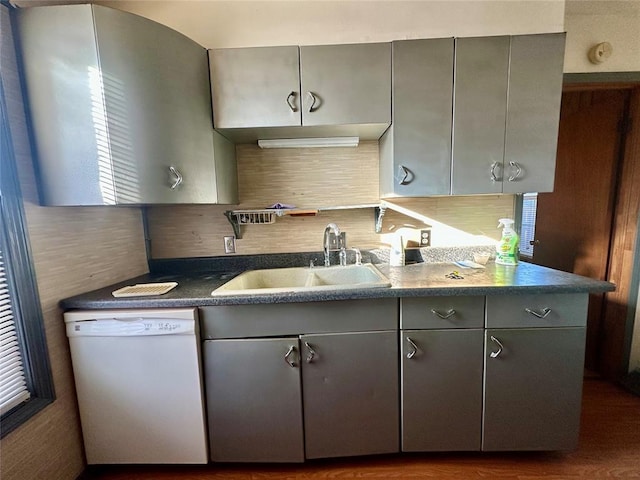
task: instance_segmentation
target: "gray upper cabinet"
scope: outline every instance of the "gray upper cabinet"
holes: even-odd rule
[[[300,61],[303,125],[313,126],[328,125],[373,124],[388,125],[391,120],[391,49],[390,43],[369,43],[363,44],[312,46],[300,46]]]
[[[538,192],[553,191],[563,75],[565,33],[515,36],[511,38],[511,53],[506,131],[503,185],[503,193]]]
[[[498,37],[456,38],[456,47],[454,93],[453,155],[452,194],[502,193],[502,184],[500,180],[504,155],[504,139],[507,99],[509,56],[509,36]]]
[[[553,190],[563,71],[565,33],[502,37],[462,38],[456,40],[456,59],[454,89],[454,117],[452,163],[452,194],[541,192]]]
[[[230,138],[239,143],[255,141],[256,139],[354,135],[377,140],[391,122],[391,48],[389,43],[370,43],[366,44],[311,46],[298,47],[294,46],[223,49],[209,50],[214,118],[215,127]]]
[[[268,127],[299,126],[301,122],[301,112],[299,70],[299,51],[297,46],[215,49],[209,51],[214,119],[216,128]]]
[[[454,194],[514,193],[552,191],[553,187],[562,83],[565,33],[550,34],[399,41],[393,43],[393,105],[392,124],[380,140],[380,197],[412,197]]]
[[[26,85],[39,167],[43,203],[50,205],[155,204],[190,203],[234,203],[237,198],[235,150],[232,144],[212,130],[206,49],[179,33],[142,17],[105,7],[86,5],[25,8],[18,12]]]
[[[445,39],[411,40],[392,42],[393,56],[392,124],[380,141],[380,193],[382,197],[410,197],[434,195],[450,194],[452,113],[454,38]]]

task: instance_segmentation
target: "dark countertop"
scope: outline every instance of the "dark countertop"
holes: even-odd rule
[[[241,272],[253,268],[273,268],[277,266],[290,266],[290,263],[277,265],[273,261],[263,262],[263,256],[255,256],[260,262],[249,263],[229,262],[223,265],[194,260],[164,262],[160,268],[151,264],[152,273],[133,278],[104,288],[61,300],[60,304],[63,309],[152,308],[218,305],[305,302],[392,297],[519,294],[605,292],[614,290],[615,286],[608,282],[596,280],[523,262],[514,267],[501,266],[490,262],[485,269],[465,269],[450,263],[422,263],[400,267],[391,267],[387,264],[375,265],[391,282],[391,288],[367,288],[289,293],[221,296],[212,297],[211,292]],[[140,283],[177,281],[178,286],[166,294],[158,296],[115,298],[110,293],[120,287]],[[309,265],[308,255],[303,258],[296,257],[296,266]],[[445,275],[455,270],[462,275],[464,279],[450,279]]]

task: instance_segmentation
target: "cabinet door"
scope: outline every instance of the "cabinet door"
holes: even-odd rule
[[[207,53],[205,49],[180,33],[142,17],[103,7],[93,6],[100,67],[100,72],[87,72],[89,76],[95,75],[93,86],[93,123],[107,122],[108,134],[99,139],[99,165],[102,170],[101,181],[113,178],[113,184],[106,180],[100,187],[105,190],[112,189],[118,204],[216,202],[213,136],[210,105]]]
[[[499,37],[463,38],[456,39],[456,51],[454,89],[454,105],[452,194],[502,193],[502,180],[509,58],[509,37]]]
[[[365,44],[311,46],[300,46],[301,91],[302,95],[302,121],[304,126],[323,125],[370,124],[389,124],[391,120],[391,43],[369,43]]]
[[[297,46],[219,49],[210,50],[211,85],[213,102],[214,122],[216,128],[297,126],[301,125],[300,100],[299,55]]]
[[[511,51],[505,151],[505,169],[503,189],[504,193],[538,192],[553,191],[563,73],[565,33],[551,34],[513,36],[511,40]]]
[[[316,458],[398,452],[399,448],[399,415],[397,341],[397,331],[314,335],[302,335],[302,368],[306,458]]]
[[[481,440],[483,361],[483,330],[479,329],[464,330],[403,330],[401,339],[402,353],[402,451],[447,451],[480,450]]]
[[[452,120],[454,39],[442,39],[393,41],[393,102],[392,125],[381,142],[381,162],[386,170],[381,173],[382,195],[389,194],[401,196],[445,195],[450,193],[451,159],[451,124]],[[389,153],[392,159],[386,160],[385,142],[391,142]]]
[[[511,450],[570,450],[577,448],[580,418],[586,328],[539,328],[535,329],[490,329],[486,331],[484,423],[482,449],[488,451]]]
[[[269,339],[235,340],[215,340],[205,341],[203,354],[211,457],[212,461],[245,462],[302,462],[304,457],[298,338],[274,338]]]

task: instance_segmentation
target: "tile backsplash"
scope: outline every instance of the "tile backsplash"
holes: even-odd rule
[[[234,233],[224,214],[226,210],[264,208],[277,202],[292,205],[303,209],[379,203],[378,142],[367,141],[354,148],[271,149],[265,150],[253,145],[237,145],[239,205],[220,205],[152,206],[147,211],[152,258],[168,258],[224,255],[223,237]],[[375,233],[374,208],[322,211],[316,216],[294,217],[278,217],[274,224],[242,226],[242,239],[236,240],[236,254],[275,253],[317,251],[322,249],[322,234],[327,223],[334,222],[347,233],[347,245],[364,249],[377,248],[388,243],[388,236]],[[482,195],[393,200],[396,204],[418,213],[431,221],[434,245],[442,246],[492,242],[498,239],[497,218],[513,216],[513,195]],[[419,227],[424,225],[418,220],[387,209],[383,224],[383,233],[407,224]]]

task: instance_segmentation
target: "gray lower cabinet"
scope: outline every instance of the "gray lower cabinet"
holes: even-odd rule
[[[397,331],[311,335],[301,335],[303,357],[302,374],[306,459],[399,452],[399,429],[397,337]]]
[[[402,451],[408,452],[423,451],[479,451],[481,446],[481,434],[483,379],[483,329],[458,329],[454,330],[401,330],[402,434]]]
[[[486,304],[485,389],[482,448],[487,451],[508,450],[571,450],[576,448],[579,431],[588,302],[588,293],[574,294],[553,294],[488,296]]]
[[[200,311],[204,341],[204,373],[212,460],[223,462],[299,462],[307,458],[335,457],[399,452],[398,299],[379,299],[260,305],[237,305],[202,307]]]
[[[212,129],[207,50],[174,30],[145,18],[118,10],[96,5],[61,5],[20,9],[16,13],[39,174],[42,202],[48,205],[103,205],[201,203],[237,203],[235,146]]]
[[[304,442],[299,360],[299,341],[297,337],[285,338],[249,339],[225,339],[205,341],[203,351],[211,460],[215,461],[234,462],[304,462]]]
[[[565,328],[493,329],[486,330],[486,353],[485,392],[482,448],[486,451],[513,450],[571,450],[577,447],[580,419],[586,329],[578,327]]]
[[[300,462],[307,458],[335,457],[397,452],[399,448],[398,403],[397,333],[393,331],[310,335],[285,338],[253,339],[225,339],[205,341],[203,353],[211,455],[212,461],[231,462]]]

